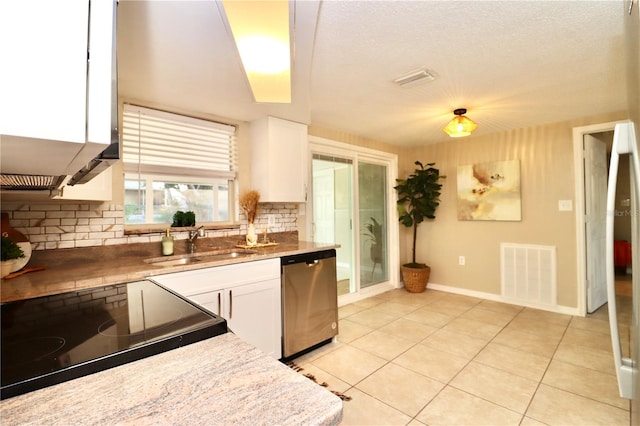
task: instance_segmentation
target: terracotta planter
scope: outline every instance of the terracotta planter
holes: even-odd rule
[[[414,293],[420,293],[424,291],[427,285],[429,279],[430,273],[430,267],[426,266],[422,268],[408,267],[402,264],[401,269],[404,286],[407,291]]]

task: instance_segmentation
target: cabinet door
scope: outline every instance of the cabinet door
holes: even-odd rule
[[[306,201],[307,162],[307,125],[271,117],[267,117],[251,123],[252,175],[252,186],[261,193],[261,202],[292,202],[301,203]]]
[[[117,87],[116,38],[116,31],[117,3],[113,0],[91,1],[89,24],[89,59],[87,88],[86,95],[86,136],[83,148],[72,161],[67,170],[67,174],[72,175],[81,168],[86,166],[92,159],[118,138]]]
[[[0,7],[0,54],[3,64],[0,74],[0,134],[3,172],[31,174],[35,157],[39,173],[57,175],[63,174],[69,163],[85,143],[88,29],[89,1],[79,1],[1,1]]]
[[[227,320],[229,329],[238,335],[241,339],[254,346],[278,360],[281,356],[281,313],[280,280],[272,279],[224,290],[224,312],[223,317]]]
[[[276,258],[162,275],[151,277],[154,281],[172,290],[227,320],[229,329],[245,341],[277,359],[281,358],[281,310],[280,259]]]
[[[222,315],[224,307],[223,303],[223,291],[214,291],[210,292],[198,294],[188,297],[189,300],[202,306],[213,313],[220,316],[225,317]]]
[[[0,34],[3,40],[1,50],[3,61],[0,82],[2,127],[0,133],[18,136],[74,142],[80,144],[85,143],[87,64],[89,1],[43,1],[35,3],[27,1],[13,1],[1,2],[0,13]]]
[[[0,56],[3,62],[0,73],[0,146],[3,173],[58,175],[68,175],[76,172],[104,149],[111,141],[112,118],[117,118],[117,93],[114,54],[115,4],[113,0],[93,1],[90,9],[89,0],[37,1],[0,1]],[[91,66],[88,60],[90,46]]]

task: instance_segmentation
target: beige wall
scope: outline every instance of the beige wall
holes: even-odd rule
[[[444,139],[441,143],[405,148],[400,148],[338,131],[310,126],[309,134],[329,139],[398,154],[398,175],[405,178],[414,168],[414,162],[418,160],[424,163],[435,162],[441,173],[446,175],[440,204],[435,221],[424,222],[418,229],[417,260],[429,264],[432,268],[430,282],[482,293],[500,295],[500,242],[556,246],[557,251],[558,279],[557,304],[572,308],[578,307],[575,211],[558,211],[558,200],[574,200],[575,190],[573,159],[573,128],[627,118],[625,112],[600,116],[461,139]],[[477,163],[520,159],[522,210],[522,220],[518,222],[479,222],[459,221],[457,217],[456,180],[457,166]],[[402,226],[400,232],[400,261],[405,264],[411,255],[411,232]],[[466,266],[458,266],[458,256],[466,256]]]
[[[414,161],[435,162],[441,173],[447,176],[444,183],[440,206],[435,220],[422,224],[418,231],[417,259],[432,266],[431,282],[463,289],[500,295],[500,242],[506,242],[555,246],[557,250],[558,280],[557,304],[568,307],[577,307],[576,238],[575,212],[562,212],[558,210],[558,200],[574,200],[574,181],[572,128],[624,118],[625,114],[620,113],[542,126],[520,129],[483,136],[447,140],[440,143],[403,149],[399,158],[399,175],[404,176],[414,168]],[[456,178],[457,166],[469,164],[520,159],[521,178],[522,220],[518,222],[485,222],[459,221],[457,217]],[[410,235],[404,228],[401,232],[401,260],[406,261],[410,255],[411,245]],[[462,255],[466,257],[466,266],[459,266],[457,258]]]
[[[482,293],[500,295],[500,242],[556,246],[557,251],[558,281],[557,304],[571,308],[578,307],[575,211],[558,211],[558,200],[574,200],[575,191],[572,129],[576,127],[624,119],[628,114],[621,112],[564,122],[460,139],[443,139],[440,143],[400,148],[335,130],[310,126],[309,133],[315,136],[399,154],[399,176],[406,177],[414,168],[414,161],[435,162],[441,173],[448,177],[444,181],[441,204],[436,214],[436,220],[423,223],[418,229],[417,260],[429,264],[432,268],[430,282]],[[459,221],[457,217],[456,176],[458,165],[462,165],[514,159],[520,160],[521,176],[522,220],[517,222],[481,222]],[[400,232],[400,257],[402,263],[408,262],[411,254],[411,232],[402,226]],[[458,266],[458,256],[466,256],[466,266]]]

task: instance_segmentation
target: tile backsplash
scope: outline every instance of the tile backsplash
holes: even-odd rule
[[[23,202],[2,202],[2,213],[8,213],[11,226],[27,236],[34,250],[43,250],[85,247],[161,241],[162,232],[144,234],[126,235],[124,227],[124,206],[119,204],[102,203],[54,204],[31,204]],[[285,204],[265,203],[260,205],[260,209],[255,221],[256,232],[263,233],[267,225],[267,215],[274,215],[275,225],[268,228],[268,233],[297,231],[297,204]],[[246,218],[241,215],[240,225],[227,228],[206,230],[206,237],[226,237],[245,234],[247,226]],[[187,231],[172,233],[176,239],[187,239]]]

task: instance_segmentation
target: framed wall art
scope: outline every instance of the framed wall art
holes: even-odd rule
[[[519,159],[458,166],[457,173],[457,205],[458,219],[466,221],[521,221],[520,164]]]

